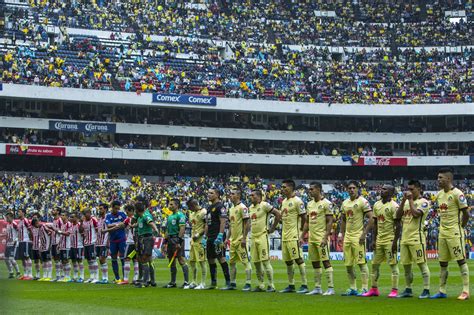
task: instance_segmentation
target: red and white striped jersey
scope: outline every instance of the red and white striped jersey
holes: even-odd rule
[[[26,218],[24,218],[18,221],[18,238],[19,242],[31,242],[28,231],[29,230],[31,226],[29,220]]]
[[[61,234],[60,237],[60,241],[58,245],[59,249],[62,250],[69,250],[71,247],[70,235],[65,235]],[[67,232],[71,232],[72,224],[71,222],[65,222],[67,223],[61,222],[62,224],[60,229],[63,233]]]
[[[59,244],[61,235],[60,234],[53,231],[51,235],[51,237],[52,245],[56,245]],[[62,221],[61,218],[58,218],[53,220],[53,226],[55,230],[60,230],[62,225]]]
[[[134,229],[131,225],[131,219],[132,218],[128,217],[124,220],[126,235],[126,244],[134,244]]]
[[[45,224],[42,224],[39,230],[40,246],[40,251],[42,252],[46,252],[50,250],[51,248],[51,243],[53,235],[53,232],[47,228]]]
[[[97,232],[98,222],[96,218],[95,217],[91,217],[90,221],[84,220],[82,224],[83,228],[84,242],[84,246],[88,246],[93,245],[96,243],[97,239]]]
[[[83,248],[83,237],[80,231],[80,224],[78,223],[74,224],[72,224],[70,239],[71,244],[71,248]]]
[[[31,227],[32,237],[32,249],[35,250],[39,250],[40,246],[39,229],[41,229],[33,226]]]
[[[109,237],[108,232],[101,232],[106,229],[107,229],[107,226],[105,217],[103,218],[99,218],[98,221],[97,237],[96,246],[107,246],[108,244],[108,239]]]
[[[11,223],[7,223],[6,230],[7,235],[6,244],[8,246],[12,246],[17,245],[18,239],[18,233],[17,229],[18,227],[17,223],[13,222]]]

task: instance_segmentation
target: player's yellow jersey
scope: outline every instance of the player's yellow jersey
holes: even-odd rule
[[[190,212],[190,220],[192,228],[192,234],[193,236],[197,234],[203,234],[206,222],[205,223],[207,213],[206,209],[203,208],[199,210],[194,212]]]
[[[231,231],[230,240],[232,242],[241,242],[243,235],[243,226],[244,220],[249,218],[249,214],[248,209],[242,202],[237,205],[232,206],[229,210],[229,219]]]
[[[391,244],[395,237],[395,225],[396,213],[398,209],[399,205],[395,201],[391,200],[385,204],[381,199],[375,203],[373,207],[374,215],[377,220],[377,235],[376,244]]]
[[[439,191],[436,196],[436,200],[438,204],[438,211],[440,218],[440,223],[439,238],[458,238],[462,236],[463,230],[461,223],[461,214],[460,209],[467,208],[468,206],[466,198],[461,190],[454,188],[447,192],[443,190]]]
[[[314,242],[318,243],[322,240],[326,233],[326,216],[333,215],[333,205],[328,199],[324,198],[316,202],[315,200],[311,200],[307,205],[307,209],[309,232],[309,242]]]
[[[299,197],[295,196],[293,197],[284,199],[281,206],[282,224],[282,241],[291,241],[299,239],[299,232],[300,228],[299,223],[299,216],[306,213],[305,207],[303,201]]]
[[[259,204],[255,205],[252,204],[249,208],[249,214],[251,221],[251,232],[252,238],[259,237],[267,232],[269,214],[274,207],[267,202],[261,201]]]
[[[426,236],[424,232],[424,222],[426,218],[429,211],[430,205],[429,201],[424,198],[420,198],[414,201],[415,208],[423,212],[421,216],[416,218],[412,216],[410,209],[409,200],[405,201],[403,212],[402,221],[403,226],[402,233],[401,244],[426,244]]]
[[[353,201],[349,198],[343,201],[341,208],[342,213],[345,215],[346,221],[346,225],[345,238],[349,240],[358,241],[363,232],[364,228],[364,214],[372,210],[368,201],[364,197],[360,196]]]

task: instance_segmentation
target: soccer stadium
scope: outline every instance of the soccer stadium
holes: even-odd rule
[[[100,0],[0,0],[0,261],[0,314],[86,313],[245,314],[474,314],[470,290],[474,277],[473,188],[474,174],[474,9],[472,0]]]

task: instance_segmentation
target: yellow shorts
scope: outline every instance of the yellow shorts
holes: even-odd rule
[[[254,262],[258,262],[265,261],[269,260],[269,242],[267,233],[262,234],[262,235],[255,237],[252,236],[250,251],[251,255],[251,261]]]
[[[448,238],[450,239],[442,238],[438,238],[438,253],[440,262],[446,262],[454,260],[459,261],[457,260],[462,260],[466,258],[465,251],[465,243],[464,236],[456,238]]]
[[[365,264],[367,263],[366,258],[366,252],[365,245],[360,245],[358,240],[356,241],[346,240],[348,241],[344,241],[343,247],[344,259],[344,265],[347,266],[351,266]]]
[[[291,261],[296,260],[302,258],[301,248],[300,248],[298,240],[294,240],[290,241],[282,241],[282,257],[284,261]]]
[[[310,242],[312,243],[308,243],[308,250],[309,256],[311,261],[315,262],[320,261],[328,261],[329,259],[329,246],[327,245],[323,247],[321,247],[320,243]]]
[[[241,241],[236,241],[238,242],[234,242],[230,243],[230,249],[229,254],[230,252],[230,257],[229,262],[231,263],[235,263],[239,261],[245,264],[249,261],[248,256],[248,251],[246,247],[245,248],[241,246]]]
[[[419,244],[401,244],[400,247],[400,260],[401,264],[406,265],[412,264],[414,263],[418,264],[426,262],[427,258],[426,255],[425,244],[421,243],[417,243]]]
[[[397,264],[397,253],[392,253],[392,243],[386,244],[379,244],[377,243],[374,251],[373,260],[373,264],[380,264],[383,262],[387,261],[389,265],[393,265]]]
[[[201,262],[206,261],[205,249],[202,247],[201,242],[201,238],[200,238],[196,241],[191,241],[190,246],[190,256],[189,261],[197,262]]]

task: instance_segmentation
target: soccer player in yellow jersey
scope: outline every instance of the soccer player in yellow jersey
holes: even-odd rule
[[[372,264],[372,273],[371,277],[372,287],[369,291],[361,296],[367,297],[380,295],[378,288],[378,281],[380,274],[380,264],[386,260],[390,266],[391,270],[392,289],[388,297],[391,298],[396,298],[398,294],[399,271],[397,257],[397,246],[401,231],[400,219],[395,218],[398,208],[398,204],[392,199],[394,195],[395,191],[394,187],[390,185],[383,185],[380,192],[381,200],[377,201],[373,206],[374,218],[374,229],[373,236],[375,240],[374,252],[374,256]]]
[[[308,295],[334,295],[333,269],[330,262],[329,257],[330,249],[329,251],[328,240],[331,233],[332,225],[334,220],[333,205],[329,200],[324,197],[321,183],[317,182],[312,182],[309,187],[309,194],[312,199],[307,205],[307,218],[301,238],[309,231],[308,244],[308,250],[314,271],[315,283],[315,287],[313,291],[306,294]],[[323,294],[321,287],[321,278],[322,276],[321,261],[325,269],[328,286],[328,290]]]
[[[338,238],[343,241],[343,246],[344,260],[350,285],[350,287],[342,296],[348,296],[361,295],[368,292],[368,276],[369,272],[366,259],[366,237],[373,225],[373,212],[367,200],[359,194],[359,184],[355,181],[350,181],[347,187],[348,192],[350,197],[342,202],[341,209],[342,214],[341,231]],[[356,264],[360,267],[362,286],[362,290],[359,294],[357,290],[356,279],[354,268]],[[364,228],[364,216],[368,219],[367,223]]]
[[[436,199],[438,206],[438,213],[440,217],[440,223],[438,241],[438,249],[440,268],[440,285],[439,292],[430,298],[447,298],[446,286],[448,275],[448,261],[456,260],[460,268],[463,285],[463,290],[457,299],[462,300],[469,300],[469,270],[465,258],[465,234],[464,230],[469,220],[469,216],[467,200],[460,189],[453,187],[453,172],[449,169],[441,169],[438,174],[438,183],[440,190],[437,195]]]
[[[422,274],[424,289],[419,298],[423,299],[428,298],[430,294],[429,290],[430,286],[430,271],[427,264],[426,257],[426,240],[425,227],[424,223],[430,208],[429,201],[422,197],[422,188],[421,183],[417,180],[410,180],[408,183],[408,191],[405,192],[399,208],[397,212],[397,219],[402,219],[402,235],[400,245],[400,261],[404,268],[406,285],[406,290],[398,297],[413,297],[412,289],[413,279],[412,267],[413,263],[417,264]]]
[[[250,195],[251,205],[249,208],[249,212],[251,223],[251,261],[255,264],[256,273],[259,285],[251,291],[254,292],[265,292],[264,277],[264,272],[266,273],[268,281],[266,292],[275,292],[275,289],[273,281],[273,269],[270,263],[269,252],[269,239],[268,235],[274,232],[281,219],[280,212],[268,203],[262,200],[262,192],[259,190],[253,190]],[[274,216],[273,223],[268,231],[268,223],[270,214]]]
[[[233,205],[229,210],[228,218],[229,216],[230,252],[230,286],[226,287],[227,290],[236,290],[236,275],[237,273],[236,262],[239,261],[245,266],[246,282],[243,291],[251,291],[251,277],[252,269],[248,257],[247,240],[247,236],[250,229],[250,224],[248,208],[242,203],[241,198],[242,193],[239,188],[235,188],[230,191],[230,200]]]
[[[192,236],[190,244],[190,256],[189,260],[192,274],[192,281],[188,289],[205,289],[205,283],[207,274],[206,257],[205,250],[201,244],[204,233],[204,229],[206,222],[207,209],[201,208],[196,199],[191,199],[187,201],[188,208],[190,211],[189,219],[192,228],[191,235]],[[197,273],[196,262],[199,262],[201,269],[201,283],[197,285]]]
[[[305,265],[302,255],[300,246],[303,241],[299,237],[306,220],[306,213],[305,206],[302,200],[294,194],[296,186],[294,180],[283,180],[281,189],[282,193],[285,197],[281,205],[282,229],[282,257],[286,264],[289,283],[288,287],[281,291],[281,293],[288,293],[295,292],[294,271],[293,266],[295,261],[298,266],[302,280],[302,284],[297,293],[308,293]]]

